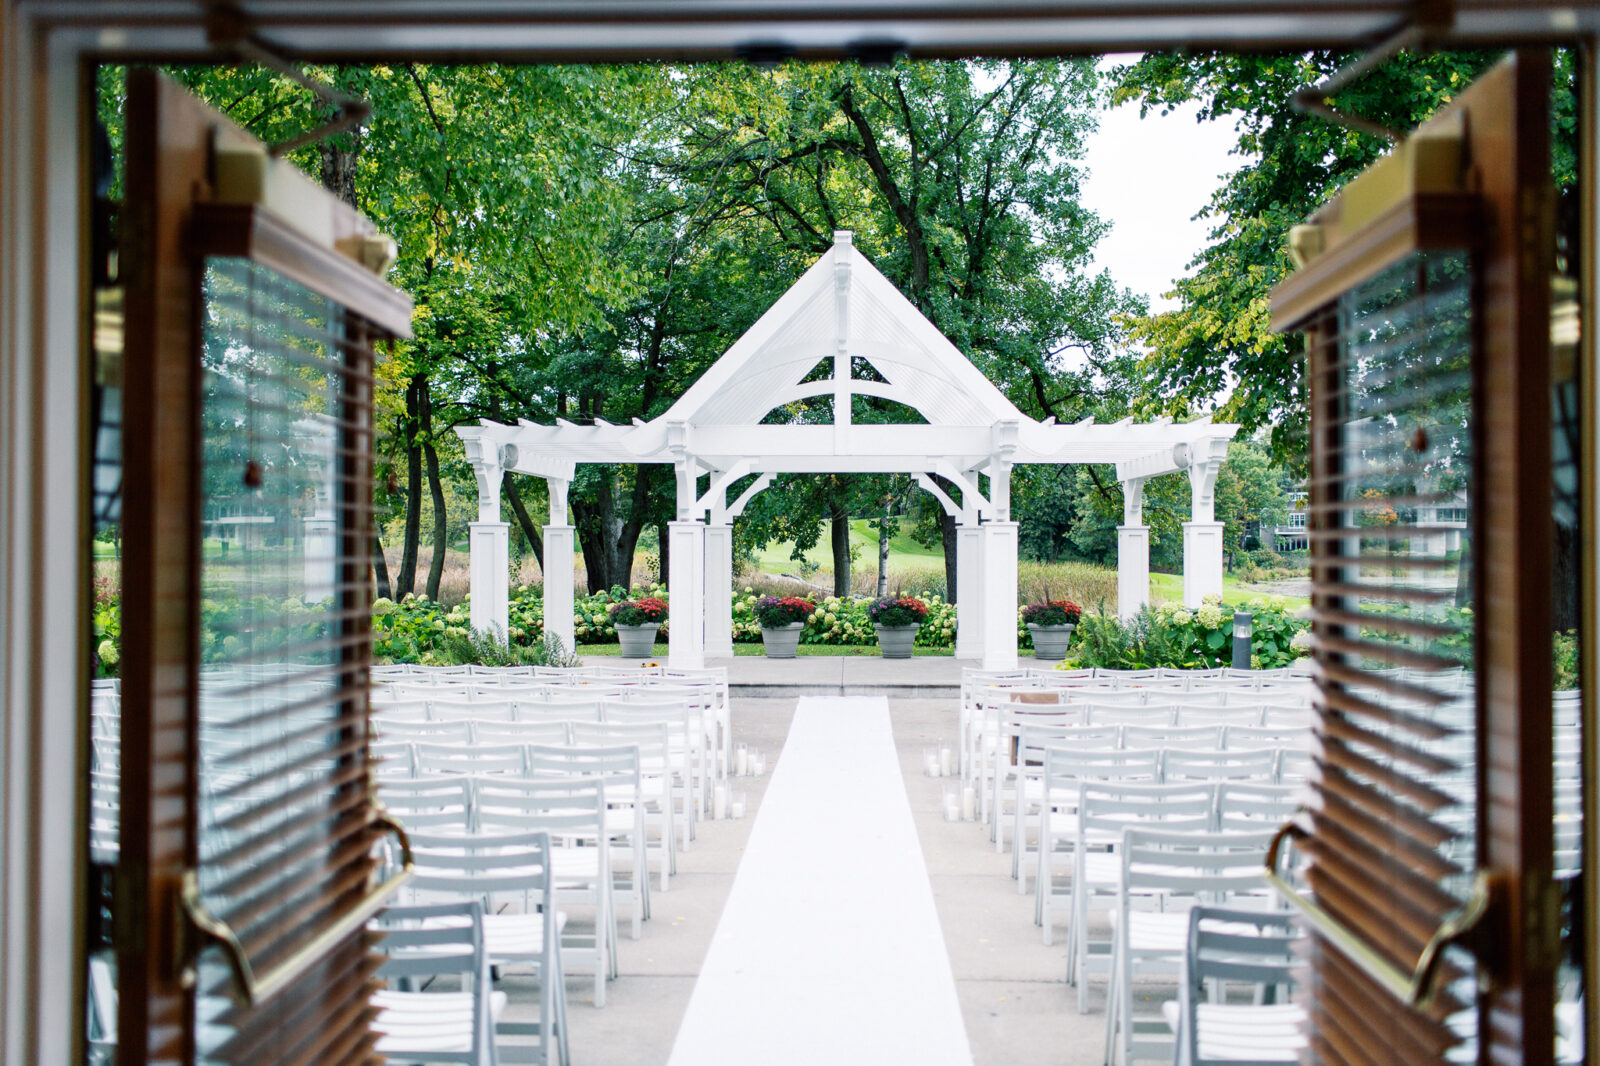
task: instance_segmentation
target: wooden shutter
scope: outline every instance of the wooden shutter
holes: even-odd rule
[[[363,925],[392,889],[373,856],[384,834],[370,797],[368,731],[373,340],[409,330],[409,300],[329,245],[332,238],[370,235],[371,225],[328,196],[318,235],[258,205],[214,202],[219,158],[261,147],[175,84],[147,70],[129,74],[127,195],[123,255],[128,275],[122,848],[115,879],[121,1063],[342,1064],[375,1061],[368,1024],[375,966]]]
[[[1274,325],[1306,332],[1312,402],[1310,538],[1319,701],[1314,799],[1291,829],[1306,865],[1299,885],[1280,880],[1312,928],[1312,1057],[1324,1063],[1552,1062],[1555,897],[1551,891],[1551,624],[1548,573],[1551,521],[1549,346],[1548,56],[1530,52],[1505,61],[1314,219],[1316,229],[1298,236],[1308,262],[1273,293]],[[1467,516],[1459,558],[1446,546],[1462,510]]]

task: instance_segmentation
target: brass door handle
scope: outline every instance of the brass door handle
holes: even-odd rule
[[[1442,921],[1427,943],[1411,973],[1397,967],[1327,911],[1303,895],[1277,871],[1282,847],[1289,838],[1304,839],[1310,834],[1293,817],[1274,834],[1267,851],[1264,878],[1289,903],[1298,909],[1316,932],[1334,944],[1357,968],[1408,1006],[1425,1010],[1435,997],[1444,949],[1466,936],[1483,921],[1492,900],[1488,870],[1478,869],[1466,901]]]
[[[263,1003],[296,981],[336,945],[360,929],[386,905],[395,892],[413,876],[411,843],[403,826],[385,809],[376,805],[372,821],[393,833],[401,844],[402,868],[373,888],[349,910],[341,914],[305,944],[267,971],[257,974],[236,932],[224,921],[212,914],[203,902],[197,870],[187,870],[183,873],[179,903],[184,916],[200,937],[220,948],[233,975],[233,999],[238,1005],[248,1007]],[[192,988],[198,977],[192,960],[184,966],[183,985]]]

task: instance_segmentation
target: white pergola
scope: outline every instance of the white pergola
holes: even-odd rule
[[[671,408],[650,422],[537,425],[492,423],[457,429],[478,480],[481,514],[470,530],[471,625],[504,635],[508,626],[509,526],[499,518],[502,472],[542,476],[549,486],[550,524],[543,527],[545,628],[573,648],[574,527],[568,524],[567,492],[577,463],[672,463],[676,474],[676,520],[669,524],[670,664],[697,667],[708,657],[731,656],[732,521],[777,473],[910,473],[958,522],[957,656],[996,670],[1016,666],[1017,523],[1010,518],[1010,471],[1016,463],[1114,463],[1125,494],[1125,520],[1119,529],[1119,606],[1128,617],[1148,601],[1149,540],[1142,518],[1142,486],[1149,477],[1187,469],[1193,487],[1192,520],[1184,525],[1184,602],[1193,605],[1222,587],[1222,524],[1214,520],[1213,495],[1218,468],[1238,427],[1199,421],[1065,425],[1031,419],[1022,413],[853,246],[851,232],[838,231],[832,246]],[[879,396],[917,410],[928,424],[852,424],[853,395]],[[833,424],[761,424],[769,411],[810,397],[832,397]],[[876,379],[852,377],[853,357],[871,364]],[[751,474],[757,479],[732,500],[730,487]],[[935,473],[957,486],[959,501],[940,489]],[[825,360],[831,373],[808,381]]]

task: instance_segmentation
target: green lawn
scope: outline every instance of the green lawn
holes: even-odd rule
[[[943,557],[942,548],[936,545],[931,547],[920,544],[907,534],[908,522],[901,522],[901,532],[890,540],[890,570],[911,569],[942,566]],[[878,537],[868,518],[851,521],[851,546],[857,550],[858,565],[876,568]],[[770,573],[795,572],[797,564],[791,557],[793,542],[771,542],[754,554],[760,569]],[[832,559],[828,529],[823,526],[817,545],[805,553],[806,558],[819,566],[831,569]]]
[[[1156,603],[1182,601],[1182,576],[1178,574],[1151,573],[1152,600]],[[1223,603],[1234,604],[1259,596],[1276,594],[1266,593],[1252,586],[1243,584],[1235,576],[1224,574]],[[1309,599],[1303,597],[1281,596],[1288,610],[1295,610],[1309,605]]]

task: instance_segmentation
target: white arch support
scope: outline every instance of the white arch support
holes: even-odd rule
[[[505,575],[506,538],[489,527],[499,522],[498,485],[501,470],[545,477],[563,496],[575,463],[672,463],[676,474],[676,520],[670,524],[671,663],[691,666],[728,649],[721,613],[725,556],[731,569],[731,521],[777,473],[906,473],[928,489],[935,472],[960,488],[961,504],[936,491],[942,507],[958,517],[958,654],[992,665],[1013,665],[1016,655],[1016,524],[1010,516],[1010,470],[1016,463],[1114,463],[1123,482],[1191,468],[1188,456],[1223,456],[1238,427],[1199,421],[1062,425],[1025,416],[854,247],[850,233],[840,230],[832,247],[660,417],[623,426],[597,420],[592,424],[491,423],[458,429],[480,481],[480,522],[474,524],[473,625],[480,628],[505,625],[494,574]],[[570,617],[572,539],[564,504],[546,528],[546,618],[554,632]],[[1205,557],[1195,570],[1197,588],[1220,587],[1220,529],[1212,539],[1210,510],[1198,507],[1185,528],[1186,549]],[[920,412],[927,424],[852,423],[851,408],[856,395],[893,400]],[[832,395],[835,424],[767,423],[765,415],[806,396]],[[732,504],[724,502],[733,483],[755,471],[762,476]],[[823,380],[805,381],[823,361],[832,366]],[[870,380],[853,376],[860,362],[872,367]],[[697,493],[697,479],[710,472],[710,489]]]

